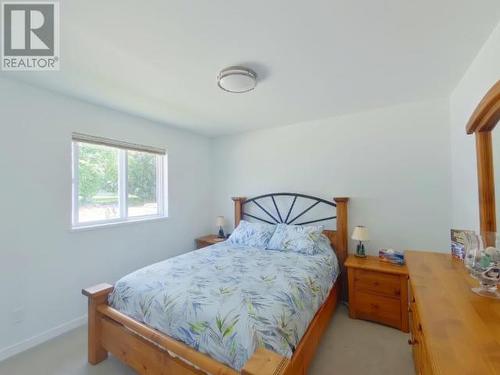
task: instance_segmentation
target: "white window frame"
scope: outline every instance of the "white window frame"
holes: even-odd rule
[[[112,144],[103,144],[104,146],[113,148],[118,150],[118,192],[119,218],[83,222],[79,222],[79,144],[82,143],[92,144],[93,143],[72,139],[72,229],[75,230],[108,226],[126,223],[163,219],[168,217],[167,173],[166,169],[167,163],[167,154],[156,154],[156,198],[158,209],[158,213],[152,215],[134,216],[128,217],[128,151],[131,150],[147,153],[147,151],[117,147]]]

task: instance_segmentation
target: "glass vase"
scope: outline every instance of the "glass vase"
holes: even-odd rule
[[[500,283],[500,236],[495,233],[484,233],[480,235],[471,232],[466,234],[465,239],[465,256],[464,263],[470,274],[474,278],[478,280],[480,286],[472,288],[473,292],[479,295],[491,298],[500,299],[500,292],[497,288]]]

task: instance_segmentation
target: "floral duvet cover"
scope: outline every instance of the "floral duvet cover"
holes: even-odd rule
[[[338,262],[325,238],[317,254],[311,255],[289,252],[252,248],[225,242],[168,259],[133,272],[119,280],[109,298],[110,305],[121,312],[158,330],[239,371],[258,347],[264,347],[287,357],[291,356],[313,317],[328,295],[339,272]]]

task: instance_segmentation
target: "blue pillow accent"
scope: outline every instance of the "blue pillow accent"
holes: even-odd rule
[[[322,233],[315,247],[315,253],[318,254],[331,254],[333,251],[336,255],[336,252],[331,243],[329,238],[323,234]]]
[[[292,251],[310,255],[313,255],[317,253],[317,244],[321,237],[324,227],[322,226],[304,226],[294,225],[278,224],[274,233],[267,245],[267,249],[273,250]]]
[[[275,230],[277,226],[263,223],[253,223],[243,220],[242,219],[237,227],[230,236],[228,240],[229,242],[234,244],[247,246],[257,248],[265,249]]]

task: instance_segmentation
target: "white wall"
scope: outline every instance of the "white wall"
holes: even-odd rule
[[[82,288],[101,282],[113,282],[121,276],[138,268],[194,248],[194,237],[214,231],[209,224],[211,194],[210,173],[211,143],[208,139],[141,119],[74,100],[0,78],[0,203],[0,359],[41,340],[82,322],[79,318],[86,313],[86,300],[80,293]],[[168,154],[169,202],[169,218],[161,221],[129,224],[117,227],[79,232],[70,232],[71,214],[71,131],[76,131],[154,146],[166,147]],[[17,325],[12,322],[20,317],[24,320]],[[21,309],[23,313],[13,316],[13,311]],[[21,342],[41,334],[43,335],[28,342]]]
[[[465,134],[465,127],[473,111],[479,102],[493,84],[500,79],[500,23],[488,39],[455,89],[450,96],[451,146],[452,178],[452,226],[458,229],[479,229],[478,192],[474,136]]]
[[[350,196],[350,227],[362,224],[368,227],[373,239],[368,246],[370,253],[375,253],[381,247],[393,247],[399,249],[425,249],[439,251],[449,251],[450,193],[450,165],[449,124],[447,100],[403,105],[362,113],[220,138],[215,141],[214,154],[214,172],[215,214],[233,218],[231,196],[240,195],[249,197],[263,193],[283,191],[300,192],[327,198],[335,196]]]

